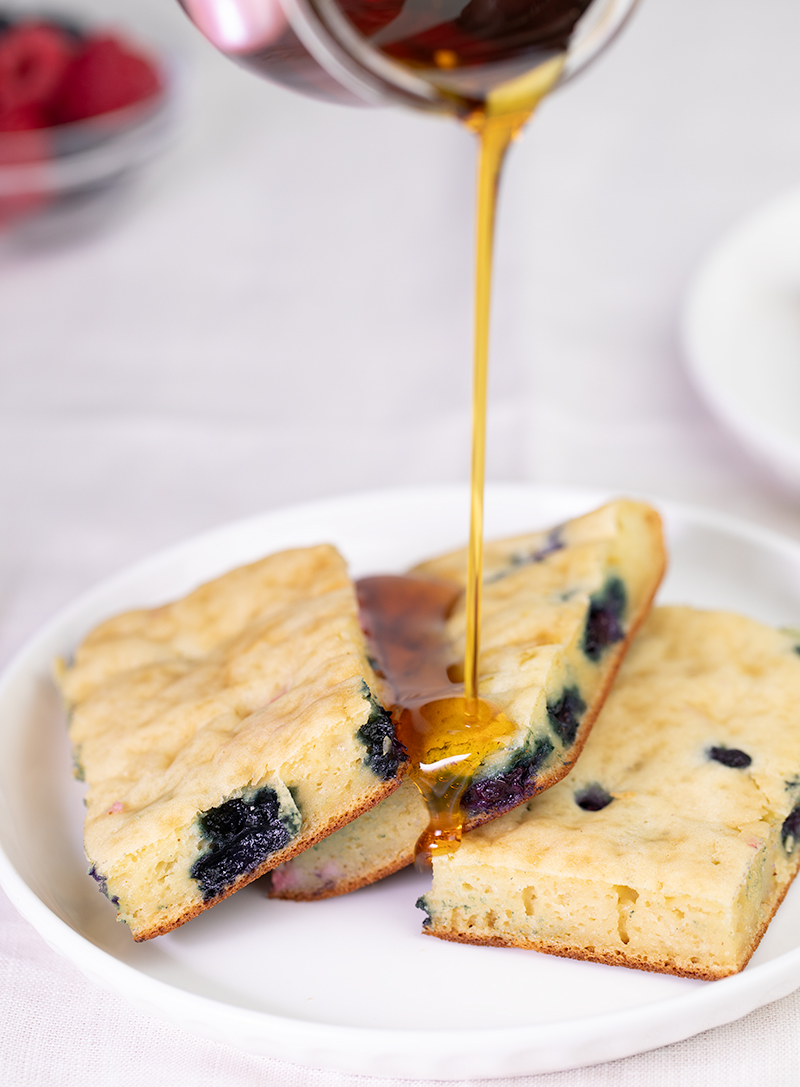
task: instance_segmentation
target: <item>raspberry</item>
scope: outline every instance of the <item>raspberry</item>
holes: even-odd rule
[[[111,36],[97,36],[86,39],[84,46],[67,70],[51,108],[51,113],[54,123],[71,123],[136,104],[158,93],[162,87],[158,72],[152,63]]]
[[[17,132],[22,132],[47,128],[51,123],[47,112],[40,105],[27,105],[0,112],[0,133]]]
[[[46,106],[56,91],[70,65],[74,50],[71,39],[59,29],[40,22],[29,21],[16,24],[0,36],[0,112],[7,112],[31,106]]]

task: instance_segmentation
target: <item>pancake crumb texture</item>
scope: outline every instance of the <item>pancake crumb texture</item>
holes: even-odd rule
[[[632,647],[574,771],[553,789],[466,837],[458,853],[435,862],[433,889],[418,902],[428,915],[424,931],[453,941],[529,948],[553,954],[710,980],[732,974],[745,967],[800,865],[800,659],[796,638],[735,615],[667,606],[653,611]]]
[[[473,828],[510,810],[562,778],[576,761],[629,643],[649,609],[666,564],[661,524],[657,511],[642,503],[621,499],[550,530],[486,544],[484,555],[484,581],[479,680],[479,693],[518,727],[509,743],[482,761],[462,800],[466,827]],[[272,896],[304,900],[346,893],[412,863],[415,843],[427,824],[427,809],[415,785],[407,779],[395,795],[357,820],[272,873]],[[466,550],[461,550],[415,567],[411,574],[466,586]],[[463,665],[465,646],[465,604],[463,591],[446,625],[452,675]]]
[[[354,593],[343,559],[333,547],[325,545],[280,553],[222,576],[171,605],[125,613],[102,624],[85,639],[70,666],[61,665],[59,678],[70,709],[70,730],[78,775],[87,781],[85,846],[92,873],[138,941],[170,930],[374,805],[397,787],[405,769],[405,756],[384,706],[387,693],[370,665]]]

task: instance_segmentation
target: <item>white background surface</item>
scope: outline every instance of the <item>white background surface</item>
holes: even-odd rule
[[[187,57],[187,136],[111,229],[56,250],[0,246],[0,652],[2,661],[64,602],[133,559],[228,519],[307,499],[386,485],[446,482],[466,478],[468,447],[472,145],[455,126],[414,115],[327,107],[258,82],[206,48],[168,0],[85,0],[71,6],[124,17]],[[644,0],[634,24],[596,68],[550,101],[511,158],[501,214],[490,442],[490,476],[651,491],[750,516],[800,537],[799,501],[740,450],[703,408],[685,376],[678,348],[678,308],[691,271],[721,233],[764,201],[800,183],[800,10],[794,0]],[[0,929],[1,1079],[17,1087],[112,1082],[117,1085],[356,1087],[352,1077],[299,1070],[191,1038],[118,1004],[53,954],[4,901]],[[615,1064],[538,1078],[542,1086],[795,1084],[800,1076],[800,996],[794,995],[735,1024],[682,1044]]]

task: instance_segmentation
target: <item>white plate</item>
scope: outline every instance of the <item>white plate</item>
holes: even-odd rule
[[[767,205],[726,236],[702,266],[689,291],[684,318],[684,341],[688,362],[700,390],[711,407],[742,441],[793,486],[800,486],[800,190]]]
[[[50,944],[92,977],[141,1009],[167,1018],[184,1028],[254,1052],[312,1066],[394,1077],[444,1079],[502,1077],[577,1067],[641,1052],[732,1020],[800,986],[800,883],[790,891],[752,961],[743,974],[711,984],[505,949],[469,947],[422,937],[414,902],[427,880],[409,871],[347,897],[318,903],[269,902],[255,884],[168,936],[136,946],[87,875],[81,847],[82,788],[72,780],[63,714],[50,676],[52,659],[69,652],[92,624],[118,609],[161,602],[234,565],[287,546],[331,540],[341,546],[355,575],[401,569],[420,558],[464,541],[468,500],[464,489],[440,488],[356,496],[259,517],[192,540],[107,582],[62,614],[20,653],[0,685],[0,877],[10,897]],[[673,563],[661,599],[736,609],[774,625],[800,625],[800,546],[754,527],[677,508],[665,509]],[[491,535],[519,532],[585,511],[603,500],[601,495],[509,485],[489,488],[486,526]]]

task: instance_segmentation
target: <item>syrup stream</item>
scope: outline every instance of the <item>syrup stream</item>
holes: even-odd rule
[[[396,702],[392,710],[397,736],[407,749],[411,775],[428,807],[429,825],[416,844],[415,864],[421,871],[431,867],[432,857],[450,854],[459,847],[464,824],[462,800],[478,767],[490,754],[503,747],[517,729],[500,710],[479,697],[479,668],[482,598],[483,531],[487,396],[492,270],[497,197],[504,156],[538,104],[558,80],[564,59],[562,54],[490,92],[484,105],[467,116],[466,125],[479,136],[476,218],[475,297],[470,522],[465,599],[466,636],[462,671],[449,657],[454,648],[447,638],[446,621],[460,594],[460,587],[417,578],[381,577],[363,579],[358,585],[362,622],[379,659],[380,669],[394,689]]]
[[[477,701],[482,603],[482,578],[487,396],[492,275],[498,189],[505,155],[512,141],[517,138],[538,104],[554,86],[563,68],[564,56],[560,54],[520,77],[502,84],[489,94],[485,105],[468,116],[465,124],[479,136],[478,170],[476,204],[474,345],[472,421],[472,447],[467,587],[466,594],[466,640],[464,670],[465,694],[469,704]]]
[[[481,637],[486,428],[492,274],[498,189],[505,155],[540,101],[556,83],[564,60],[559,56],[517,80],[498,88],[482,109],[471,114],[466,123],[479,137],[476,219],[474,339],[470,521],[465,609],[464,695],[432,702],[413,713],[413,724],[420,730],[419,715],[428,727],[420,750],[410,749],[411,775],[426,801],[430,817],[429,825],[415,846],[415,866],[423,870],[431,866],[432,858],[454,852],[460,843],[465,818],[461,802],[474,773],[487,756],[512,735],[515,726],[495,707],[479,698],[479,664]],[[400,737],[408,747],[409,721],[400,716]]]
[[[466,125],[479,136],[476,217],[475,293],[470,522],[465,599],[465,643],[462,669],[451,659],[455,648],[447,637],[446,622],[461,593],[460,586],[417,578],[389,577],[365,578],[357,584],[363,624],[379,661],[380,669],[394,689],[396,701],[392,712],[397,735],[407,750],[411,776],[428,806],[429,825],[416,844],[415,865],[422,870],[429,868],[433,858],[454,852],[460,843],[465,818],[462,801],[477,768],[512,737],[517,728],[503,713],[479,696],[479,670],[482,593],[484,495],[488,367],[493,253],[498,187],[505,155],[540,101],[556,83],[565,59],[560,54],[520,77],[502,84],[489,94],[485,103],[466,118]]]
[[[501,170],[507,149],[518,128],[503,123],[504,117],[489,121],[484,115],[474,120],[472,125],[478,132],[480,139],[477,182],[473,392],[472,411],[472,446],[467,588],[466,593],[466,639],[464,669],[465,696],[470,707],[477,701],[482,601],[483,532],[488,366],[492,272],[497,196]]]

